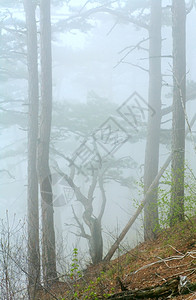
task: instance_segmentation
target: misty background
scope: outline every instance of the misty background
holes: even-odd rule
[[[91,9],[98,5],[75,0],[59,6],[52,6],[52,44],[53,66],[53,121],[51,147],[55,146],[61,153],[71,157],[85,138],[101,127],[104,122],[111,116],[117,115],[118,123],[124,125],[124,120],[117,114],[117,109],[136,91],[146,102],[148,98],[148,71],[148,54],[146,50],[136,48],[128,53],[130,49],[143,40],[142,47],[148,48],[148,35],[147,31],[107,13],[99,12],[91,15],[85,20],[78,18],[74,19],[75,15],[87,8]],[[15,54],[14,65],[2,60],[2,74],[0,80],[0,139],[0,181],[1,191],[0,218],[6,219],[6,210],[11,221],[14,217],[18,220],[26,218],[27,204],[27,79],[27,72],[24,58],[26,49],[24,43],[25,31],[21,35],[16,32],[13,36],[13,40],[9,42],[12,59]],[[143,123],[134,134],[134,138],[127,141],[114,154],[117,159],[130,155],[136,166],[130,171],[124,169],[124,174],[131,178],[131,183],[129,188],[114,182],[110,182],[105,186],[107,202],[102,224],[104,233],[105,247],[109,247],[135,210],[142,197],[142,185],[145,145],[145,138],[148,107],[145,108],[141,116]],[[82,205],[77,202],[74,194],[68,186],[62,187],[63,183],[58,182],[54,187],[56,196],[63,195],[65,202],[54,205],[55,219],[55,227],[58,240],[65,239],[71,250],[77,244],[82,250],[86,249],[86,241],[74,235],[78,230],[72,226],[66,226],[74,223],[72,204],[78,214],[82,216]],[[162,56],[162,69],[164,84],[162,91],[162,108],[170,106],[172,102],[172,62],[171,58],[172,52],[171,25],[162,27]],[[194,8],[187,17],[187,82],[196,81],[196,64],[195,45],[196,12]],[[15,20],[20,21],[22,25],[25,19],[23,6],[12,7],[0,4],[1,8],[0,16],[7,28],[1,28],[1,37],[8,34],[8,29],[13,29]],[[160,167],[170,152],[171,122],[171,114],[165,116],[163,126],[166,142],[160,146]],[[84,126],[83,135],[78,139],[72,134],[59,131],[68,118],[69,110],[63,107],[70,103],[70,124],[75,123],[75,128]],[[142,215],[130,230],[128,237],[130,246],[136,245],[143,238],[142,231]],[[186,146],[186,160],[195,174],[196,170],[195,161],[195,146],[189,137]],[[63,169],[68,171],[68,162],[62,158],[57,158],[51,150],[51,166],[54,173],[56,159]],[[82,191],[86,194],[89,181],[88,176],[78,173],[77,181]],[[187,103],[187,112],[190,121],[195,112],[196,103],[192,100]],[[97,188],[96,194],[95,212],[100,206],[100,192]],[[171,5],[171,1],[163,1],[163,6]],[[5,103],[6,99],[15,99],[12,101]],[[76,110],[74,115],[72,110],[74,106]],[[99,110],[103,110],[101,118]],[[3,72],[7,69],[8,76]],[[191,131],[196,132],[194,126]],[[1,40],[1,47],[4,47]]]

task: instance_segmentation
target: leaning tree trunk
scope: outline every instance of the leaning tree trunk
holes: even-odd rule
[[[172,135],[172,164],[171,168],[172,174],[171,196],[170,217],[170,225],[173,226],[177,222],[184,220],[184,169],[185,147],[185,115],[186,79],[186,15],[185,0],[173,0],[172,8],[173,16],[172,14],[173,53],[173,112]]]
[[[40,126],[38,150],[38,163],[39,179],[41,195],[42,219],[42,259],[43,275],[45,284],[52,283],[57,276],[56,265],[55,238],[53,208],[53,198],[51,176],[49,165],[49,148],[51,127],[52,111],[52,69],[51,46],[51,33],[50,10],[50,0],[40,0],[40,33],[41,55],[41,105]]]
[[[155,178],[158,172],[159,158],[159,144],[160,132],[161,110],[161,89],[162,85],[161,66],[161,14],[162,16],[161,0],[151,0],[151,12],[149,32],[149,86],[148,103],[149,107],[148,114],[148,121],[147,138],[145,155],[144,178],[144,194],[149,188],[149,187]],[[156,233],[159,227],[158,212],[158,205],[157,201],[158,195],[158,184],[149,195],[144,209],[144,240],[156,238]]]
[[[40,279],[40,260],[39,237],[39,219],[38,196],[38,183],[36,166],[37,156],[37,149],[38,127],[38,104],[39,100],[38,71],[37,39],[37,30],[35,14],[36,5],[30,0],[24,0],[24,6],[26,15],[27,37],[27,53],[28,75],[28,101],[29,105],[28,122],[28,271],[29,293],[30,298],[32,298],[31,291],[35,292],[39,283]]]

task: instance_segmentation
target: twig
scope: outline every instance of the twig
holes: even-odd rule
[[[107,33],[106,36],[110,36],[109,35],[117,25],[119,22],[119,20],[115,21],[115,22],[111,28]]]
[[[27,271],[20,266],[18,262],[14,261],[16,260],[14,259],[13,258],[8,252],[7,254],[10,258],[21,270],[24,274],[33,279],[34,279],[33,276],[29,275]],[[55,299],[58,300],[58,298],[47,288],[43,285],[41,283],[37,282],[40,287],[42,288]],[[55,279],[51,279],[51,280],[55,280],[58,278],[53,278]]]
[[[177,266],[169,266],[165,260],[160,257],[156,257],[160,259],[161,259],[166,266],[171,269],[175,269],[176,267]],[[191,265],[192,264],[192,260],[189,264],[185,263],[187,264],[178,265],[177,267],[182,267]],[[183,256],[182,260],[184,258]]]
[[[168,268],[172,268],[169,266],[168,266],[167,262],[169,261],[176,260],[180,260],[186,257],[186,256],[190,256],[190,253],[192,252],[188,252],[185,254],[183,254],[177,250],[172,246],[170,245],[174,250],[181,254],[180,256],[173,256],[163,259],[159,257],[158,256],[159,260],[152,263],[146,265],[131,273],[134,274],[135,274],[142,270],[143,270],[153,265],[164,262]],[[194,268],[192,269],[188,269],[191,270],[196,269]],[[194,258],[193,256],[192,258]]]
[[[183,253],[179,251],[171,245],[168,246],[170,247],[178,253],[183,256],[184,254]]]
[[[149,73],[149,70],[145,68],[135,64],[128,62],[123,62],[122,60],[122,63],[131,65],[132,66],[136,67],[144,71]]]
[[[84,229],[84,226],[83,225],[79,220],[77,216],[73,207],[73,204],[72,207],[72,211],[75,219],[79,227],[81,232],[79,236],[81,236],[87,239],[90,239],[90,236],[87,234],[86,233]]]
[[[141,44],[149,40],[149,37],[140,41],[134,46],[129,46],[130,49],[120,60],[113,68],[116,68],[119,64],[123,62],[123,61],[130,53],[136,49],[138,49]],[[118,53],[122,53],[126,48],[127,50],[127,47],[125,48]]]
[[[8,174],[10,178],[15,179],[15,178],[9,171],[5,169],[2,169],[1,168],[0,173],[3,172],[4,172]]]
[[[189,269],[188,269],[178,273],[172,275],[167,278],[172,278],[183,274],[189,271],[192,271],[193,270],[195,273],[196,269],[196,268],[193,268]]]
[[[168,281],[163,277],[161,276],[157,273],[155,273],[156,276],[160,278],[165,282]]]

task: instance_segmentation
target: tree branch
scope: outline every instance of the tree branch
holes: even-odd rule
[[[92,204],[93,199],[93,195],[96,187],[97,182],[98,172],[99,171],[95,170],[93,175],[92,178],[92,182],[89,188],[88,195],[88,199]]]
[[[146,41],[150,40],[148,39],[150,38],[145,38],[147,39],[144,39],[140,41],[134,46],[130,46],[125,48],[119,52],[119,54],[126,50],[126,49],[130,48],[130,49],[120,60],[114,67],[115,68],[121,63],[122,63],[125,58],[133,51],[136,49],[139,49],[140,45]]]
[[[120,20],[128,22],[133,24],[137,26],[145,29],[148,30],[149,28],[148,24],[145,23],[132,16],[125,15],[122,13],[113,9],[105,7],[106,6],[101,6],[99,7],[90,9],[77,15],[73,17],[68,18],[67,21],[74,19],[74,18],[83,17],[85,18],[88,17],[93,14],[98,13],[107,13],[116,17]]]
[[[83,225],[79,220],[77,216],[73,207],[73,204],[72,207],[72,211],[75,219],[77,223],[79,228],[80,228],[81,233],[80,234],[81,237],[88,239],[90,239],[90,236],[87,234],[86,233]]]
[[[172,105],[170,106],[165,108],[161,110],[161,117],[170,113],[171,111],[172,113]],[[196,93],[192,93],[192,94],[187,96],[186,101],[187,102],[191,100],[196,99]]]
[[[132,66],[136,67],[142,70],[143,71],[148,72],[149,74],[149,70],[142,67],[138,65],[128,62],[122,62],[122,63],[131,65]]]
[[[80,188],[76,186],[76,185],[73,181],[71,177],[66,174],[61,170],[59,169],[61,168],[57,167],[55,169],[58,174],[65,178],[65,179],[73,190],[74,190],[77,200],[81,202],[84,205],[85,209],[88,205],[88,200],[80,190]],[[57,165],[58,167],[58,164]]]
[[[103,184],[103,176],[101,176],[103,175],[99,176],[99,186],[101,191],[102,197],[102,203],[100,212],[98,218],[98,220],[100,223],[103,216],[105,210],[106,202],[107,198],[106,200],[106,195]]]

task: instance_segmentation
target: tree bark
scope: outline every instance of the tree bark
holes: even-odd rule
[[[149,31],[149,85],[148,102],[149,108],[148,119],[147,138],[145,154],[144,177],[144,194],[146,192],[158,173],[159,157],[159,146],[160,132],[161,110],[161,89],[162,85],[161,64],[161,19],[162,13],[161,0],[151,0],[151,13]],[[158,184],[148,196],[144,210],[144,240],[152,239],[156,238],[156,234],[159,228],[158,211],[158,205],[157,201],[158,195]],[[155,111],[154,115],[150,109],[151,108]]]
[[[49,164],[49,149],[51,128],[52,110],[52,67],[51,44],[51,32],[50,9],[50,0],[40,0],[40,33],[41,55],[41,111],[40,120],[38,152],[38,163],[39,179],[41,195],[42,221],[42,264],[44,281],[46,285],[53,282],[57,278],[56,265],[55,237],[54,224],[53,198],[51,176]]]
[[[172,175],[171,195],[170,218],[170,225],[173,226],[177,222],[184,220],[184,169],[185,147],[185,111],[186,83],[186,9],[184,0],[173,0],[172,7],[172,19],[173,25],[172,24],[173,43],[173,112],[172,135],[172,163],[171,167]]]
[[[39,95],[38,72],[37,38],[37,30],[35,14],[36,5],[30,0],[24,0],[24,6],[26,15],[27,37],[27,54],[28,76],[28,102],[29,106],[28,119],[28,193],[27,197],[28,207],[28,271],[29,295],[31,299],[31,291],[35,292],[39,283],[40,279],[40,260],[39,237],[39,218],[38,195],[38,182],[36,166],[37,156],[37,149],[38,127],[38,111]]]
[[[89,251],[92,261],[93,264],[96,264],[102,261],[103,253],[103,242],[102,233],[101,222],[96,218],[91,217],[90,222],[90,228],[89,228],[91,233],[89,241]]]

